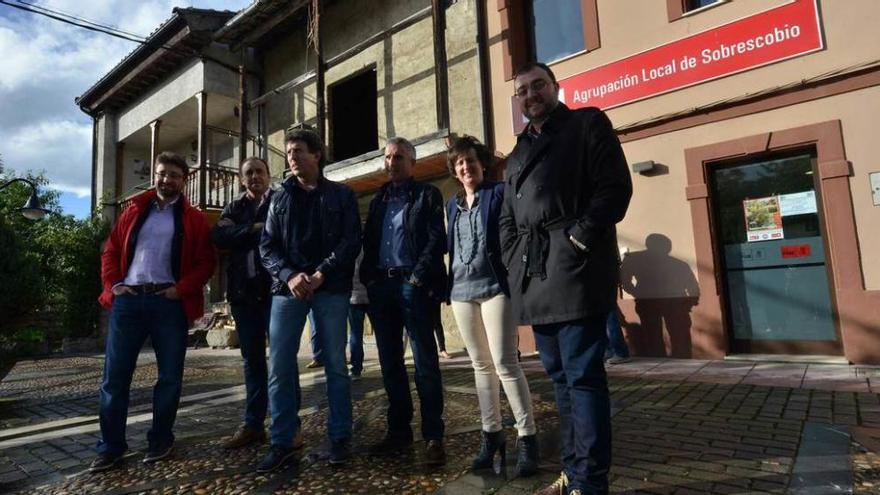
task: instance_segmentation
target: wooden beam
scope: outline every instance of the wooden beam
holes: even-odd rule
[[[240,165],[248,156],[247,150],[248,138],[247,126],[248,118],[247,96],[246,92],[247,88],[247,73],[245,68],[246,58],[246,50],[242,49],[242,60],[239,69],[239,81],[240,85],[239,100],[239,145],[238,164]]]
[[[203,91],[196,94],[197,101],[198,115],[198,176],[199,184],[198,193],[199,197],[197,201],[199,209],[204,210],[206,205],[207,193],[207,131],[207,93]],[[189,198],[191,202],[193,198]]]
[[[325,82],[325,72],[322,41],[321,16],[323,10],[321,0],[313,0],[314,9],[313,10],[315,18],[314,21],[315,33],[316,73],[316,95],[317,117],[317,131],[322,141],[326,144],[326,138],[325,134],[326,124]]]
[[[150,162],[150,184],[155,185],[155,160],[159,153],[159,133],[161,125],[161,120],[155,120],[149,124],[151,133]]]
[[[435,80],[437,125],[437,129],[449,129],[449,123],[448,69],[445,34],[446,26],[445,8],[446,0],[432,0],[433,40],[435,65],[434,63]]]

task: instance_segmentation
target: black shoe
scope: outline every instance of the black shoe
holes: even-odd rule
[[[489,469],[494,468],[494,457],[496,452],[500,453],[502,465],[506,465],[506,442],[503,430],[492,432],[481,431],[481,441],[480,450],[477,456],[472,463],[472,470]]]
[[[143,462],[146,464],[150,464],[166,458],[171,454],[174,445],[170,445],[166,447],[150,448],[145,456],[144,455]]]
[[[342,464],[349,460],[351,456],[351,443],[349,438],[343,439],[331,442],[329,462],[334,465]]]
[[[297,453],[293,448],[286,448],[272,445],[274,446],[270,446],[269,451],[258,466],[256,470],[259,473],[264,473],[274,471],[282,466]]]
[[[446,463],[446,452],[442,440],[427,440],[425,455],[427,465],[438,466]]]
[[[117,455],[107,454],[99,454],[92,462],[89,467],[89,472],[101,472],[109,470],[121,462],[123,458],[122,454]]]
[[[368,450],[371,455],[390,455],[395,454],[410,447],[413,443],[413,439],[411,435],[396,434],[386,433],[385,437],[380,441],[370,446]]]
[[[516,472],[518,476],[525,477],[530,476],[536,473],[538,469],[538,461],[539,455],[536,435],[532,435],[519,437],[517,442],[518,446],[518,452],[516,468]]]

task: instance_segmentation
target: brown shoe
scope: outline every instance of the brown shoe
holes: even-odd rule
[[[561,472],[560,477],[550,485],[543,488],[533,493],[533,495],[565,495],[568,484],[568,480],[567,476],[565,472]]]
[[[301,450],[304,446],[304,439],[303,434],[300,428],[295,435],[293,440],[292,447],[295,450]]]
[[[264,430],[255,430],[243,424],[236,432],[231,439],[225,442],[222,446],[227,449],[237,449],[255,443],[261,443],[266,441],[266,434]]]
[[[312,369],[323,367],[323,363],[320,362],[315,360],[311,360],[306,366],[307,368]]]
[[[427,465],[442,465],[446,463],[446,452],[442,440],[428,440],[426,446],[425,455]]]

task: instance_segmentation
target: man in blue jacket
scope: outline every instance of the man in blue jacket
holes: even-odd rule
[[[364,257],[360,267],[361,280],[367,287],[370,303],[369,316],[374,327],[384,385],[389,401],[387,416],[388,429],[384,439],[370,448],[371,452],[377,455],[397,453],[413,444],[413,433],[410,425],[413,415],[413,406],[404,358],[403,332],[404,326],[409,334],[415,365],[415,383],[421,401],[422,435],[426,443],[426,459],[429,464],[443,464],[447,460],[444,447],[443,394],[437,347],[433,332],[432,307],[444,298],[446,287],[446,270],[443,258],[446,248],[442,195],[436,187],[415,181],[412,174],[415,163],[415,148],[407,139],[393,138],[386,143],[384,166],[390,180],[382,186],[370,203],[364,238]]]
[[[269,452],[257,469],[259,473],[278,469],[295,454],[293,440],[301,425],[297,414],[299,407],[299,373],[297,359],[302,331],[309,312],[313,311],[317,336],[323,349],[329,412],[327,429],[330,442],[330,464],[341,464],[349,458],[352,427],[351,381],[345,364],[346,326],[355,260],[360,251],[361,228],[355,196],[348,186],[323,178],[324,146],[317,134],[309,130],[297,129],[287,135],[285,148],[291,176],[272,198],[260,244],[263,265],[272,277],[272,304],[270,326],[270,363],[269,398],[272,417]]]

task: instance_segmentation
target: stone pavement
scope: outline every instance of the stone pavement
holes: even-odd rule
[[[144,352],[134,380],[128,434],[131,450],[121,468],[100,475],[86,472],[98,434],[96,411],[102,356],[82,356],[19,362],[0,383],[0,492],[53,494],[72,493],[198,493],[365,493],[526,494],[556,478],[559,468],[557,461],[558,432],[551,387],[536,358],[524,360],[533,395],[543,455],[542,471],[536,477],[524,479],[512,477],[511,466],[497,465],[494,473],[470,473],[468,467],[479,444],[479,414],[469,362],[462,352],[455,359],[442,361],[446,394],[448,464],[436,469],[423,463],[421,445],[402,458],[373,457],[360,453],[344,468],[333,468],[326,462],[324,372],[302,369],[303,419],[306,447],[299,464],[277,473],[258,475],[252,469],[266,451],[263,445],[227,453],[219,445],[235,430],[240,420],[244,396],[238,351],[189,350],[183,395],[175,429],[178,439],[173,459],[149,467],[141,462],[151,415],[149,402],[156,371],[151,352]],[[880,369],[838,365],[651,359],[644,358],[610,368],[614,438],[611,493],[880,493]],[[356,452],[383,434],[385,400],[374,347],[367,346],[368,361],[363,379],[353,383]],[[515,458],[515,431],[507,427],[508,457]],[[309,359],[301,354],[300,366]]]

